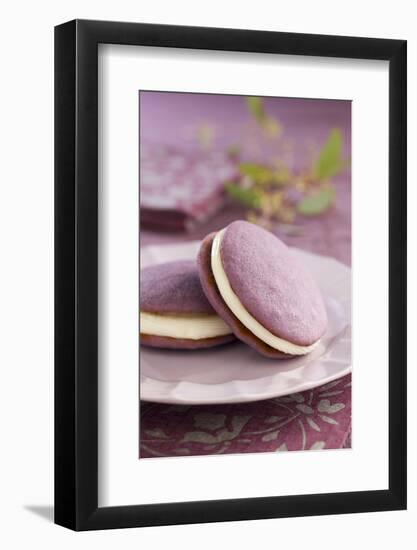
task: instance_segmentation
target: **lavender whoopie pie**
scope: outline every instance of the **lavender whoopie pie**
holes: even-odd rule
[[[198,257],[198,265],[201,283],[208,300],[219,315],[230,326],[237,337],[267,357],[276,358],[307,354],[314,349],[327,329],[327,316],[325,306],[319,289],[313,278],[285,244],[272,234],[256,225],[243,221],[235,221],[219,232],[210,234],[203,240]]]
[[[140,279],[140,328],[141,344],[154,347],[180,349],[195,349],[212,347],[235,340],[232,330],[216,313],[203,293],[195,261],[174,261],[148,267],[141,270]]]

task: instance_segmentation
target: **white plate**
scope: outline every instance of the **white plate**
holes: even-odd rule
[[[313,388],[348,374],[351,370],[351,274],[350,269],[332,258],[314,255],[298,249],[293,249],[315,277],[323,293],[329,317],[329,328],[318,347],[309,355],[287,360],[273,360],[265,358],[241,342],[221,346],[207,350],[184,351],[162,350],[142,346],[140,352],[140,395],[142,400],[162,403],[183,404],[210,404],[248,402],[281,396]],[[177,244],[148,246],[141,249],[141,268],[157,263],[178,259],[192,259],[196,257],[200,242],[190,242]]]

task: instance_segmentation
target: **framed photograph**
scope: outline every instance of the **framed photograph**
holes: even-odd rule
[[[76,530],[85,530],[406,509],[406,41],[395,40],[77,20],[55,28],[55,523]]]

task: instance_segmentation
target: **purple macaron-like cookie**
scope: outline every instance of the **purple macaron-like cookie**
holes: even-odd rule
[[[201,284],[206,295],[212,306],[231,328],[237,337],[267,357],[282,358],[309,353],[318,343],[325,332],[328,324],[326,310],[319,288],[311,275],[284,243],[271,233],[253,224],[243,221],[235,221],[219,232],[208,235],[203,241],[199,252],[198,263]]]
[[[236,339],[230,328],[217,314],[206,297],[202,289],[195,261],[184,260],[164,263],[144,268],[140,274],[140,330],[141,344],[153,347],[180,349],[198,349],[216,346]]]

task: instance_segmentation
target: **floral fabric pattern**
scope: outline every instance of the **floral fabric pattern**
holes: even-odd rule
[[[258,402],[226,405],[193,406],[164,405],[152,403],[141,403],[140,458],[171,456],[185,456],[219,454],[335,449],[350,446],[349,436],[351,424],[351,374],[311,390]]]

